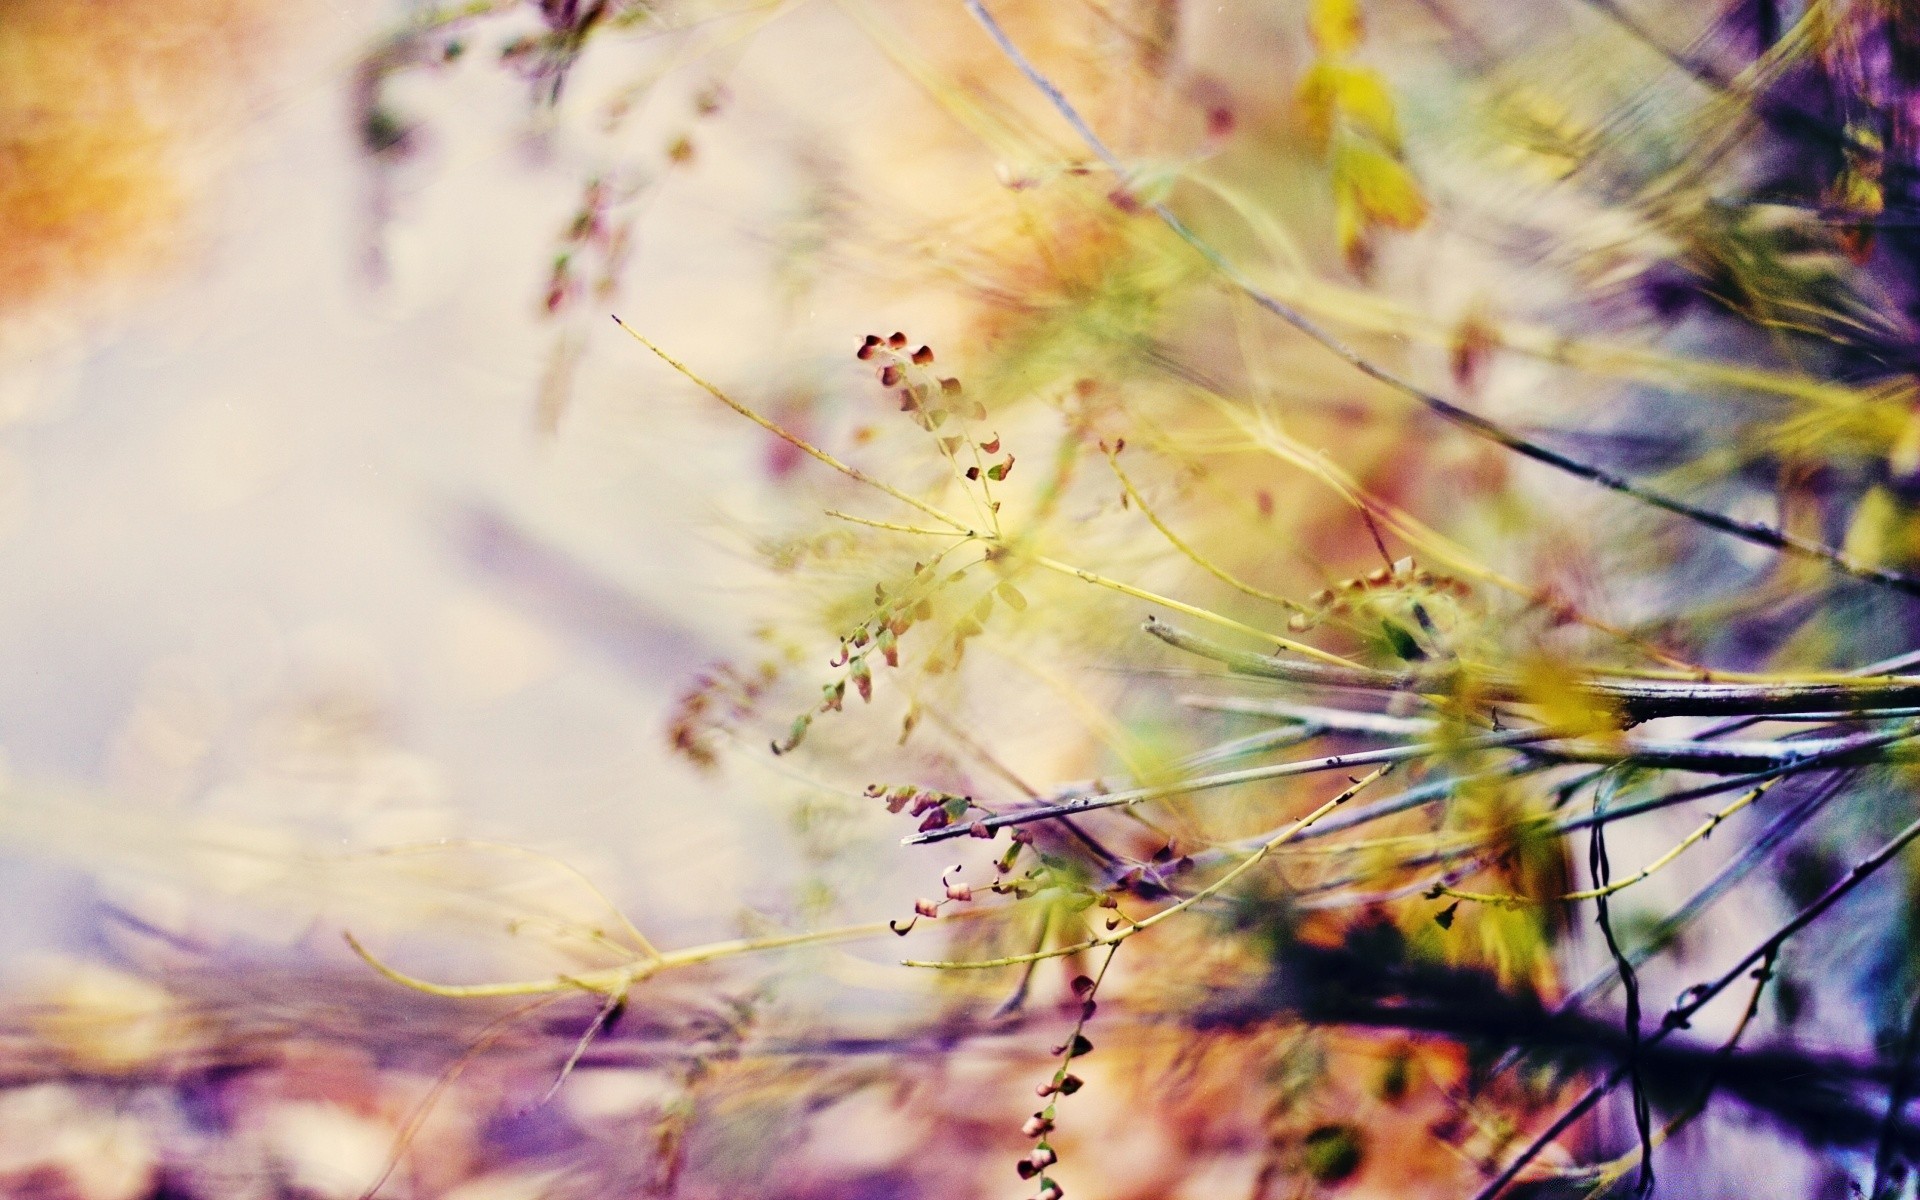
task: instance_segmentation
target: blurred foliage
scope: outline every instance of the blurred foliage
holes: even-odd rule
[[[280,18],[252,0],[147,0],[133,5],[77,0],[11,0],[0,8],[0,245],[0,319],[20,316],[31,306],[85,294],[108,276],[172,259],[182,216],[203,181],[190,166],[196,144],[224,123],[222,111],[240,105],[249,62]]]
[[[1809,1194],[1897,1195],[1920,1134],[1903,1112],[1912,1087],[1911,871],[1911,751],[1920,687],[1878,659],[1914,645],[1920,450],[1915,371],[1918,27],[1906,5],[1860,0],[1624,8],[1609,0],[1518,7],[1462,0],[715,3],[497,0],[417,9],[358,65],[355,120],[375,180],[432,165],[434,125],[411,108],[431,85],[494,71],[526,90],[530,128],[586,147],[532,312],[554,328],[554,355],[530,402],[545,437],[566,429],[580,362],[619,353],[662,403],[712,405],[723,437],[767,437],[765,650],[690,680],[665,736],[705,779],[762,766],[800,784],[789,830],[810,873],[787,913],[727,941],[663,950],[605,903],[511,918],[548,939],[562,964],[499,983],[440,985],[403,968],[404,930],[352,945],[385,980],[331,978],[309,1007],[353,1018],[375,986],[437,1026],[410,1048],[373,1020],[347,1037],[430,1102],[410,1111],[372,1081],[357,1104],[388,1158],[381,1186],[435,1195],[484,1177],[510,1194],[854,1195],[1393,1196],[1593,1195],[1659,1180],[1690,1195],[1760,1173],[1734,1122],[1762,1117],[1767,1171]],[[782,218],[751,230],[786,325],[745,334],[717,312],[732,359],[710,364],[605,310],[643,304],[657,198],[773,162],[784,167]],[[0,203],[68,247],[125,242],[136,182],[138,124],[53,122],[20,139]],[[24,1021],[70,1076],[164,1074],[168,1050],[39,1013]],[[884,912],[870,880],[892,833],[937,846],[912,911]],[[70,1009],[101,1002],[144,1028],[194,983],[63,983]],[[844,89],[788,122],[782,75],[826,45]],[[162,1030],[217,1059],[252,1033],[240,1008]],[[904,1015],[807,989],[836,972],[913,991]],[[893,930],[928,981],[847,953]],[[0,67],[40,26],[5,24],[0,6]],[[245,1119],[225,1115],[211,1137],[233,1154]]]

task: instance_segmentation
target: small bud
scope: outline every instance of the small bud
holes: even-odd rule
[[[1040,1113],[1036,1113],[1025,1122],[1022,1128],[1022,1135],[1030,1139],[1042,1137],[1054,1128],[1054,1122]]]
[[[879,375],[879,380],[883,386],[891,387],[896,386],[903,376],[900,367],[895,364],[889,364],[883,367]]]
[[[1058,1185],[1050,1180],[1045,1180],[1033,1200],[1062,1200],[1064,1192]]]
[[[1038,1146],[1025,1158],[1025,1163],[1031,1166],[1035,1174],[1058,1161],[1058,1155],[1051,1147],[1043,1146]]]
[[[907,344],[907,338],[903,332],[896,331],[889,336],[887,340],[888,346],[893,349],[903,349]]]
[[[915,913],[919,916],[931,919],[938,917],[939,907],[937,902],[923,898],[915,901],[914,907]]]
[[[923,366],[930,365],[934,360],[934,353],[928,345],[922,345],[911,354],[911,361],[916,365]]]
[[[958,902],[969,902],[973,897],[970,886],[963,884],[954,884],[947,887],[945,893],[947,899]]]
[[[969,836],[985,840],[990,840],[995,836],[993,831],[984,820],[975,820],[969,827]]]

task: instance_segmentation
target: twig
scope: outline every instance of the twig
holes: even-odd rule
[[[854,480],[876,489],[960,532],[970,532],[964,522],[917,498],[844,462],[737,401],[693,371],[615,315],[612,319],[623,330],[679,374],[733,410],[817,461]]]
[[[1201,554],[1172,530],[1152,509],[1119,463],[1118,451],[1109,448],[1106,453],[1109,464],[1131,501],[1162,536],[1180,553],[1217,579],[1243,593],[1279,605],[1296,612],[1308,612],[1306,606],[1288,597],[1261,589],[1245,582]]]
[[[1240,863],[1203,888],[1143,919],[1092,937],[1082,942],[1029,954],[982,961],[907,961],[902,965],[949,970],[983,969],[1020,964],[1077,953],[1100,946],[1112,946],[1147,930],[1212,897],[1252,870],[1284,844],[1391,771],[1395,763],[1386,762],[1364,777],[1352,780],[1351,785],[1278,833]]]
[[[1617,708],[1627,718],[1638,721],[1664,716],[1752,716],[1776,713],[1865,713],[1880,709],[1920,706],[1920,679],[1898,678],[1854,682],[1742,683],[1590,678],[1580,682],[1577,689],[1603,707]],[[1407,692],[1432,695],[1449,694],[1465,681],[1459,671],[1390,672],[1363,668],[1335,668],[1274,658],[1225,647],[1150,617],[1144,631],[1174,647],[1221,663],[1237,674],[1314,686],[1377,692]],[[1471,680],[1473,695],[1487,703],[1526,703],[1529,691],[1516,680],[1497,675],[1474,675]]]
[[[1363,736],[1392,738],[1433,736],[1441,729],[1437,721],[1258,698],[1182,695],[1175,700],[1181,707],[1267,718],[1317,728],[1326,732]]]
[[[1633,1113],[1641,1151],[1641,1168],[1636,1194],[1642,1197],[1649,1196],[1655,1184],[1650,1105],[1640,1068],[1641,1010],[1638,978],[1633,966],[1621,950],[1610,919],[1609,902],[1611,868],[1605,842],[1605,823],[1596,822],[1591,831],[1589,862],[1596,907],[1596,919],[1625,992],[1624,1026],[1627,1036],[1625,1067],[1631,1088]],[[1598,817],[1613,793],[1618,776],[1609,774],[1595,791],[1594,812]]]
[[[1628,953],[1629,960],[1637,967],[1670,944],[1677,933],[1740,881],[1786,840],[1853,778],[1853,771],[1834,774],[1816,786],[1808,796],[1775,819],[1742,847],[1741,851],[1654,928],[1638,948]],[[1619,977],[1612,970],[1602,970],[1569,993],[1555,1011],[1569,1011],[1602,992]]]
[[[1570,903],[1585,900],[1600,901],[1643,881],[1676,860],[1688,849],[1702,841],[1733,815],[1753,803],[1780,781],[1776,778],[1749,790],[1730,804],[1713,813],[1690,833],[1643,868],[1624,879],[1607,881],[1595,880],[1592,888],[1563,893],[1557,896],[1538,898],[1517,894],[1490,894],[1469,892],[1451,888],[1442,889],[1442,894],[1475,902],[1507,906],[1546,903]],[[1597,819],[1590,827],[1595,830],[1604,829],[1605,821]],[[1601,814],[1596,807],[1596,819]]]
[[[1566,730],[1528,729],[1481,735],[1448,742],[1402,745],[1233,771],[1102,795],[1082,796],[1055,804],[1006,812],[978,821],[912,835],[902,840],[904,845],[923,845],[972,835],[976,826],[984,826],[987,831],[1106,808],[1129,807],[1166,797],[1222,787],[1382,763],[1393,764],[1444,754],[1513,747],[1566,736]]]

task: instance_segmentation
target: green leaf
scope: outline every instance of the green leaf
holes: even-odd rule
[[[1392,649],[1393,653],[1403,660],[1412,661],[1425,659],[1425,653],[1409,630],[1390,620],[1382,621],[1383,631]]]
[[[813,720],[811,713],[801,715],[794,720],[785,738],[772,744],[771,749],[776,756],[791,752],[802,742]]]

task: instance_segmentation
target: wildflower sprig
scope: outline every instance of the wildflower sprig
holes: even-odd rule
[[[1016,1170],[1021,1179],[1039,1181],[1034,1200],[1061,1200],[1065,1190],[1044,1172],[1059,1161],[1059,1155],[1049,1139],[1055,1128],[1060,1098],[1073,1095],[1083,1087],[1083,1080],[1071,1072],[1075,1061],[1093,1052],[1094,1047],[1083,1031],[1097,1010],[1096,996],[1118,949],[1118,943],[1110,945],[1095,975],[1076,975],[1069,987],[1078,1007],[1078,1014],[1067,1040],[1051,1052],[1062,1060],[1048,1080],[1038,1086],[1037,1093],[1047,1104],[1032,1115],[1022,1127],[1023,1134],[1033,1140],[1032,1150],[1016,1162]]]
[[[829,510],[830,515],[871,527],[952,540],[942,548],[934,566],[968,545],[981,549],[980,563],[991,563],[1001,575],[993,585],[979,592],[948,631],[946,644],[927,656],[923,669],[935,674],[959,664],[968,641],[984,632],[984,621],[997,605],[1024,612],[1028,601],[1009,576],[1023,566],[1035,566],[1162,606],[1330,666],[1351,667],[1349,660],[1307,644],[1035,552],[1026,538],[1002,531],[999,504],[990,486],[1007,479],[1015,457],[1003,451],[998,435],[975,437],[964,427],[986,411],[965,396],[958,382],[925,372],[935,359],[926,345],[908,353],[905,334],[865,336],[855,355],[876,364],[879,382],[898,391],[902,409],[938,440],[942,452],[975,503],[980,520],[970,524],[933,503],[841,460],[722,391],[615,316],[615,323],[674,370],[735,411],[818,462],[933,519],[943,529],[903,525]],[[934,614],[933,596],[967,578],[970,563],[942,575],[923,563],[913,572],[917,583],[895,597],[877,588],[873,614],[845,639],[835,662],[846,674],[824,685],[820,705],[798,717],[775,749],[782,754],[797,747],[818,714],[841,711],[849,683],[864,699],[872,694],[870,654],[877,649],[890,664],[896,661],[880,643],[897,648],[903,615],[920,622]]]
[[[991,484],[1004,481],[1014,468],[1015,456],[1009,451],[1001,462],[993,459],[1003,451],[998,433],[981,437],[972,424],[986,419],[988,412],[982,403],[965,395],[960,379],[936,376],[929,370],[936,360],[933,349],[924,344],[909,352],[907,335],[897,331],[886,337],[866,335],[855,357],[876,364],[876,375],[881,385],[895,391],[901,411],[932,436],[939,451],[968,492],[977,514],[996,537],[1000,535],[999,504],[993,497]]]

